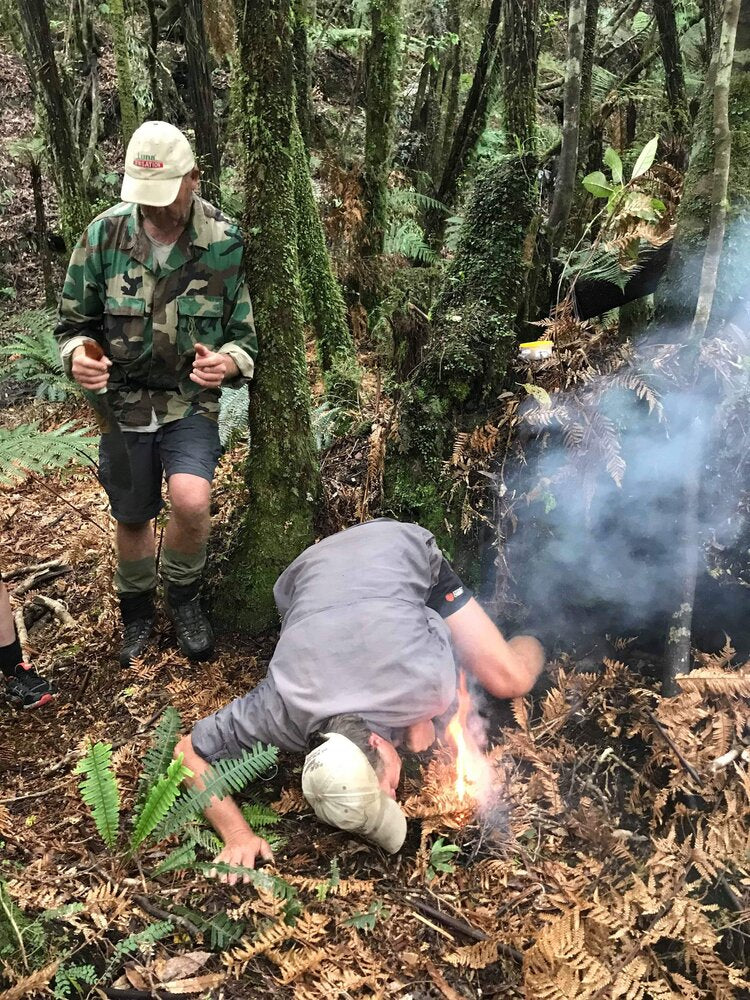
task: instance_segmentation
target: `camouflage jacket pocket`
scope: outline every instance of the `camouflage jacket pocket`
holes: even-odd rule
[[[144,352],[144,336],[146,321],[144,300],[134,296],[123,296],[117,297],[107,296],[104,313],[104,328],[112,359],[117,362],[131,362],[137,360]]]
[[[201,294],[182,295],[177,298],[178,325],[177,334],[177,350],[180,355],[193,355],[195,342],[199,342],[212,349],[221,347],[223,334],[222,321],[224,300],[221,296],[209,296]]]

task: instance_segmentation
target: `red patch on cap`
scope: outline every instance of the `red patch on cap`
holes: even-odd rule
[[[151,160],[136,158],[133,162],[134,166],[140,167],[151,168],[163,168],[164,165],[163,162],[156,160]]]
[[[455,597],[453,592],[448,592],[450,593],[446,594],[445,599],[446,601],[450,602],[454,601]]]

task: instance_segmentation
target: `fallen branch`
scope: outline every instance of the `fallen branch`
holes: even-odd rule
[[[56,578],[71,572],[71,567],[59,565],[55,568],[49,567],[35,571],[14,589],[14,597],[19,597],[36,587],[43,585]]]
[[[416,897],[406,896],[403,901],[450,928],[476,941],[484,941],[489,940],[489,936],[484,932],[474,927],[465,921],[451,916],[433,907]],[[501,943],[497,943],[498,950],[503,954],[519,962],[523,962],[523,956],[519,951]]]
[[[34,599],[34,603],[43,605],[51,611],[60,621],[65,626],[75,626],[76,622],[61,602],[48,597],[44,595],[36,595]]]
[[[648,709],[644,709],[646,715],[667,743],[681,765],[698,786],[702,788],[703,782],[695,768],[687,761],[662,725]]]
[[[18,639],[25,659],[28,655],[28,642],[29,644],[28,634],[24,619],[23,608],[19,606],[14,613],[14,621]]]
[[[166,920],[181,926],[192,936],[197,937],[201,936],[202,932],[195,924],[186,917],[163,909],[150,902],[147,897],[139,894],[134,894],[132,897],[143,910],[150,915],[162,920]]]
[[[58,559],[45,562],[39,563],[17,568],[3,573],[4,580],[7,582],[29,574],[34,574],[46,570],[59,568],[63,565]]]

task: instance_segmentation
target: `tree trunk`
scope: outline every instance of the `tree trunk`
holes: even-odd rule
[[[445,71],[445,105],[435,146],[435,152],[429,165],[428,170],[435,186],[442,175],[450,152],[450,148],[458,113],[461,71],[461,42],[460,35],[461,25],[459,0],[447,0],[446,27],[452,41],[450,52]]]
[[[713,85],[705,102],[710,108],[714,152],[710,183],[707,187],[707,199],[710,207],[706,247],[703,256],[695,310],[687,339],[688,358],[693,360],[707,331],[712,313],[724,245],[732,143],[730,123],[730,94],[741,0],[726,0],[720,40],[712,67]],[[703,457],[701,417],[695,416],[694,452],[686,462],[683,490],[684,509],[676,561],[680,571],[679,596],[667,638],[662,690],[666,696],[677,693],[676,676],[690,671],[693,608],[701,542],[698,514]],[[739,41],[742,46],[750,43],[750,0],[742,0],[745,16],[743,26],[749,33]],[[747,51],[737,51],[743,78],[748,76]],[[750,115],[750,106],[745,104],[745,115]]]
[[[70,250],[91,218],[91,207],[87,197],[82,172],[79,152],[74,141],[66,97],[56,62],[44,0],[19,0],[19,10],[22,19],[28,60],[44,102],[47,118],[47,130],[54,164],[53,177],[57,188],[62,231],[67,246]]]
[[[206,200],[220,207],[221,202],[220,163],[214,107],[208,44],[204,25],[202,0],[183,0],[181,11],[188,68],[188,82],[189,98],[194,119],[197,158],[202,174],[201,190]]]
[[[587,163],[592,130],[592,108],[591,104],[593,71],[597,39],[600,0],[587,0],[584,34],[581,81],[579,143],[579,160]]]
[[[389,456],[386,466],[385,507],[399,518],[417,520],[451,545],[446,538],[446,524],[456,530],[465,494],[444,472],[457,434],[483,424],[496,403],[517,338],[516,320],[527,276],[526,238],[537,208],[535,158],[528,154],[522,158],[508,156],[480,172],[467,211],[462,239],[445,278],[443,291],[435,305],[430,338],[411,383],[405,387],[399,418],[399,452]]]
[[[688,136],[690,129],[690,121],[684,77],[683,57],[680,49],[673,0],[654,0],[654,11],[657,23],[665,75],[667,97],[671,121],[675,135],[683,139]]]
[[[450,149],[435,198],[449,208],[453,207],[458,191],[459,181],[467,166],[485,129],[497,66],[498,34],[503,0],[492,0],[491,6],[472,83],[458,124],[452,137]],[[429,212],[426,219],[425,231],[430,242],[435,246],[442,244],[445,221],[444,212]]]
[[[361,374],[356,357],[354,345],[347,321],[347,312],[341,288],[332,270],[322,223],[312,190],[307,152],[298,129],[294,129],[292,137],[292,154],[294,162],[294,189],[297,224],[298,254],[305,315],[305,319],[315,332],[318,356],[330,403],[334,405],[350,405],[356,403]]]
[[[299,270],[292,147],[296,126],[290,0],[236,0],[238,47],[235,88],[239,128],[245,153],[245,185],[247,233],[247,274],[260,340],[259,362],[251,396],[249,417],[251,452],[245,471],[251,500],[239,528],[237,545],[219,590],[215,613],[220,623],[259,634],[277,622],[272,590],[278,574],[313,540],[313,513],[319,490],[319,471],[311,425],[310,394],[307,377],[302,299]]]
[[[539,28],[539,0],[503,0],[503,29],[501,45],[503,76],[503,98],[507,151],[533,151],[536,131],[536,93]]]
[[[123,145],[126,148],[134,131],[138,125],[129,57],[128,53],[127,32],[123,0],[110,0],[109,6],[113,33],[113,46],[114,50],[117,80],[117,87],[120,110]]]
[[[564,109],[562,141],[555,192],[548,222],[548,229],[553,247],[558,246],[563,239],[573,197],[577,172],[580,117],[581,74],[586,8],[586,0],[570,0],[569,10],[567,56],[564,91]]]
[[[313,113],[308,33],[309,26],[315,22],[315,0],[294,0],[294,23],[293,42],[296,88],[296,104],[299,127],[305,147],[310,149]]]
[[[723,0],[701,0],[700,5],[704,19],[707,47],[710,54],[715,50],[716,41],[721,29],[721,24],[723,4]]]
[[[37,250],[41,257],[43,280],[45,295],[45,302],[48,307],[54,307],[57,300],[57,295],[53,284],[52,271],[49,248],[47,240],[47,226],[41,172],[39,163],[33,156],[28,159],[28,166],[35,210],[35,229]]]
[[[446,66],[448,55],[445,44],[445,19],[442,0],[435,0],[430,6],[424,31],[426,36],[424,55],[409,127],[411,146],[406,165],[416,173],[423,172],[431,157],[437,129],[439,125]]]
[[[159,34],[158,21],[155,6],[155,0],[147,0],[147,8],[149,23],[149,33],[148,56],[149,78],[152,95],[153,112],[155,120],[163,120],[164,112],[157,66]]]
[[[383,252],[388,210],[388,178],[390,173],[395,110],[396,78],[400,32],[400,0],[370,0],[371,34],[366,57],[366,129],[362,189],[365,214],[360,239],[360,254],[365,258],[378,256]]]

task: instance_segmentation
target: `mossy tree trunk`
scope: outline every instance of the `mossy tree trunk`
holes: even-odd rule
[[[71,249],[90,220],[92,213],[81,166],[81,157],[75,142],[71,121],[68,112],[68,102],[56,61],[44,0],[18,0],[28,61],[45,108],[51,156],[54,163],[53,178],[57,188],[62,232],[67,246]]]
[[[490,103],[498,68],[498,34],[504,0],[493,0],[490,9],[471,86],[458,123],[451,138],[450,147],[435,197],[448,208],[452,208],[457,197],[460,180],[474,153],[486,126]],[[430,242],[435,246],[441,245],[445,226],[445,216],[443,212],[429,212],[425,221],[425,232]]]
[[[526,0],[522,5],[513,0],[504,0],[503,11],[503,28],[501,45],[503,82],[502,89],[507,152],[533,152],[536,132],[536,91],[539,37],[539,0]]]
[[[181,10],[188,68],[188,88],[195,132],[197,158],[202,174],[201,191],[206,200],[218,206],[221,202],[220,171],[220,158],[218,147],[217,125],[215,120],[208,39],[205,30],[202,0],[183,0]]]
[[[123,0],[109,0],[109,8],[112,27],[117,81],[117,89],[120,108],[121,130],[124,148],[128,145],[130,139],[138,124],[134,98],[134,94],[128,49],[126,21]]]
[[[370,0],[371,35],[366,55],[366,128],[362,188],[365,213],[359,241],[360,252],[363,258],[375,257],[382,254],[388,215],[388,181],[391,165],[396,93],[396,78],[400,33],[400,0]]]
[[[567,39],[567,54],[564,90],[563,132],[555,190],[548,223],[548,229],[553,247],[559,245],[564,235],[574,194],[578,160],[580,117],[581,74],[586,11],[586,0],[570,0]]]
[[[583,50],[581,74],[581,81],[579,141],[579,162],[588,163],[589,150],[592,130],[592,92],[593,72],[597,42],[600,0],[587,0],[584,30]]]
[[[444,106],[433,153],[428,166],[428,171],[436,186],[443,172],[450,150],[450,146],[457,118],[460,87],[462,46],[460,34],[461,22],[459,0],[446,0],[446,28],[451,43],[445,69]]]
[[[312,190],[307,153],[299,128],[292,128],[292,149],[298,254],[305,318],[315,333],[319,362],[323,374],[329,401],[335,405],[349,405],[356,402],[361,376],[351,333],[348,326],[346,308],[341,288],[332,270],[322,223]]]
[[[654,0],[654,11],[658,28],[662,58],[664,68],[668,105],[673,129],[676,136],[680,138],[686,138],[690,130],[690,123],[684,74],[683,59],[680,47],[673,0]]]
[[[156,13],[155,0],[147,0],[147,10],[149,27],[148,60],[149,78],[152,95],[152,107],[155,120],[163,120],[164,116],[163,103],[161,93],[161,88],[157,66],[159,35],[159,27]]]
[[[302,138],[306,148],[310,148],[313,120],[313,112],[310,59],[308,33],[310,26],[314,23],[316,14],[316,0],[295,0],[293,11],[294,22],[293,41],[295,72],[297,117]]]
[[[313,540],[313,515],[319,491],[319,471],[311,424],[311,407],[305,353],[303,303],[300,275],[293,148],[296,124],[292,46],[291,0],[258,0],[251,4],[235,0],[238,44],[237,114],[245,156],[245,184],[247,235],[247,277],[255,311],[260,346],[257,373],[251,392],[249,418],[251,446],[245,474],[251,500],[239,527],[236,547],[216,600],[215,615],[220,624],[258,633],[271,628],[277,620],[272,591],[277,575]]]
[[[477,179],[467,212],[462,239],[447,273],[443,290],[436,304],[430,337],[412,381],[404,388],[399,423],[400,446],[389,453],[386,465],[385,506],[398,517],[417,521],[436,533],[452,551],[453,545],[446,536],[446,524],[455,529],[459,523],[464,493],[443,476],[445,464],[450,458],[457,433],[471,430],[485,421],[493,409],[517,340],[516,320],[527,276],[525,239],[537,208],[535,159],[529,153],[522,158],[509,156],[485,169]]]

